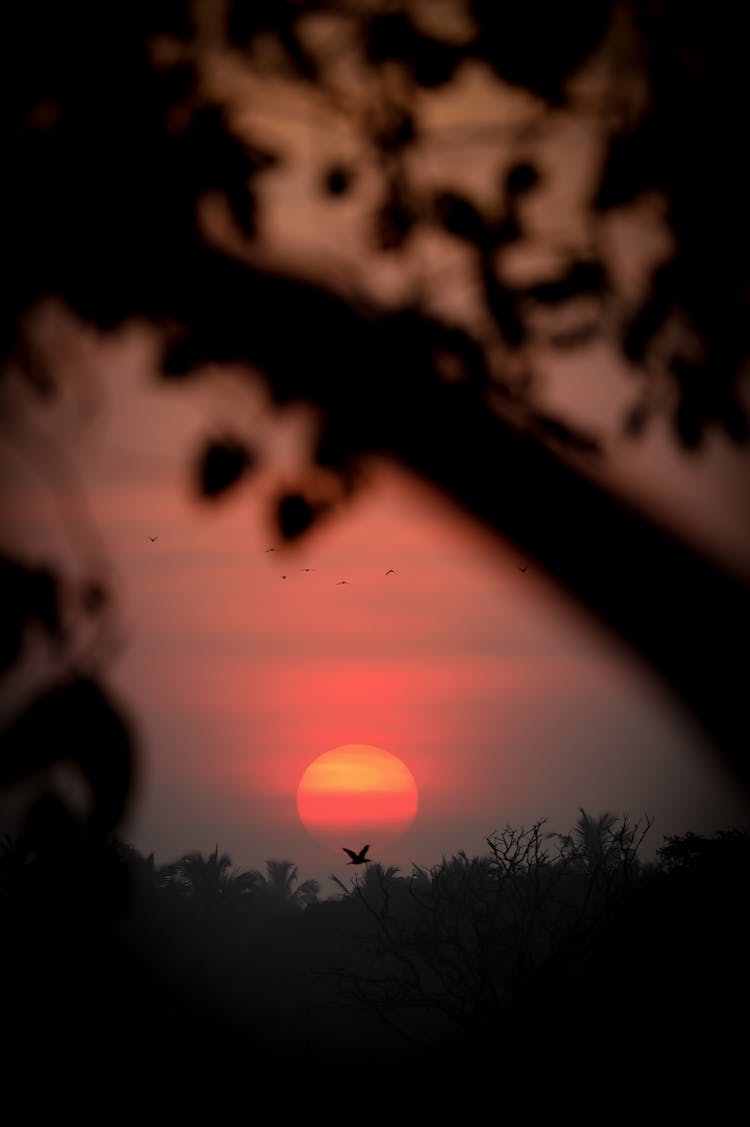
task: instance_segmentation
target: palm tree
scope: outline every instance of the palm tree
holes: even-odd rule
[[[232,867],[232,860],[227,853],[218,854],[218,844],[212,853],[205,857],[199,852],[192,852],[184,855],[171,865],[165,867],[165,876],[177,885],[200,910],[209,911],[221,905],[236,904],[256,888],[258,875],[253,871],[245,871]]]
[[[351,889],[348,894],[355,897],[366,907],[369,912],[389,916],[392,909],[394,895],[399,896],[399,901],[408,894],[409,887],[408,882],[398,878],[399,868],[395,866],[384,866],[378,862],[372,862],[361,874],[357,873],[353,879]]]
[[[568,839],[577,858],[589,872],[605,867],[617,848],[615,829],[619,820],[617,816],[609,812],[603,812],[597,818],[589,814],[580,807],[580,815]]]
[[[567,835],[557,834],[560,845],[560,859],[575,870],[582,871],[610,886],[613,881],[627,881],[640,870],[639,849],[652,824],[652,819],[646,816],[632,823],[627,815],[620,818],[607,811],[595,818],[580,807],[580,816],[571,832]]]
[[[319,882],[313,879],[307,880],[298,885],[298,868],[291,860],[278,860],[268,859],[266,863],[266,875],[254,869],[252,875],[255,882],[255,889],[268,908],[280,910],[302,908],[317,902],[319,891]]]
[[[365,870],[364,874],[356,878],[360,888],[364,889],[371,888],[382,888],[383,884],[392,881],[400,871],[397,866],[384,866],[378,862],[373,862],[369,868]]]

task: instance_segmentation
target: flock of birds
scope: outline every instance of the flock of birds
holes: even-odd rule
[[[317,571],[317,568],[305,567],[299,570],[304,573],[309,573]],[[396,569],[390,568],[384,573],[386,577],[397,574]],[[266,554],[281,551],[276,547],[270,547],[264,550]],[[336,585],[350,585],[348,580],[345,579],[337,581]],[[523,566],[519,566],[518,569],[521,573],[526,573],[528,569],[528,565]],[[153,543],[158,539],[158,535],[154,536],[148,535],[148,540]],[[288,579],[288,574],[283,574],[279,577],[283,580]]]
[[[304,573],[309,573],[317,571],[317,568],[305,567],[298,570]],[[271,547],[264,550],[266,554],[280,551],[280,549],[275,547]],[[394,568],[389,568],[384,574],[387,576],[397,574]],[[336,581],[336,585],[350,585],[349,581],[345,579]],[[288,579],[288,574],[283,574],[279,577],[283,580]]]

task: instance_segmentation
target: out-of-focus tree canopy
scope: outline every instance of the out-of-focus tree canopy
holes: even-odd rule
[[[363,458],[383,453],[431,481],[546,567],[568,591],[636,648],[689,705],[744,781],[748,776],[743,653],[750,627],[748,586],[595,482],[613,433],[637,440],[661,419],[669,421],[675,442],[699,458],[709,432],[734,445],[746,442],[748,174],[739,131],[747,103],[739,16],[731,5],[683,5],[676,0],[506,4],[488,0],[169,0],[116,4],[30,0],[3,8],[2,141],[5,156],[0,217],[6,285],[0,332],[4,380],[43,400],[61,395],[63,376],[35,339],[36,316],[51,300],[106,333],[135,319],[161,334],[161,378],[178,384],[225,363],[245,365],[249,378],[265,380],[277,405],[309,404],[315,430],[308,463],[295,486],[279,488],[275,517],[281,536],[295,539],[355,491]],[[30,560],[3,561],[13,625],[3,651],[10,667],[22,652],[26,625],[34,622],[65,647],[60,578]],[[592,353],[632,381],[627,407],[599,429],[550,404],[547,384]],[[208,437],[193,477],[209,500],[254,472],[261,458],[239,435]],[[87,620],[110,613],[106,591],[94,581],[68,596]],[[94,692],[80,667],[62,695]]]

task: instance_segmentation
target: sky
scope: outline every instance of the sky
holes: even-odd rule
[[[373,744],[402,759],[419,786],[418,814],[400,840],[371,846],[371,857],[407,870],[457,852],[482,853],[492,832],[545,819],[548,832],[567,832],[582,809],[654,820],[645,847],[653,852],[666,834],[708,832],[748,821],[747,803],[689,716],[632,653],[575,605],[539,565],[393,463],[373,460],[354,499],[294,547],[280,552],[269,518],[269,497],[280,482],[294,483],[309,426],[301,409],[276,410],[249,373],[207,371],[209,379],[179,388],[158,383],[154,334],[131,324],[103,339],[51,304],[37,313],[36,339],[61,377],[64,395],[21,414],[0,444],[1,545],[60,561],[71,575],[104,574],[115,596],[105,636],[86,639],[135,728],[138,752],[136,787],[121,835],[164,864],[189,851],[224,850],[240,868],[262,868],[267,859],[292,859],[302,879],[347,876],[345,855],[314,839],[298,818],[295,790],[313,759],[342,743]],[[411,173],[427,193],[430,184],[464,193],[480,206],[495,207],[499,174],[515,160],[532,160],[542,173],[541,186],[523,207],[528,237],[504,268],[509,283],[596,248],[605,259],[615,300],[628,305],[671,249],[662,200],[647,196],[599,221],[594,236],[584,205],[604,149],[600,120],[550,109],[475,67],[463,67],[449,88],[417,92],[421,143]],[[464,246],[431,228],[416,233],[401,256],[369,255],[364,217],[381,189],[374,167],[359,169],[352,192],[334,205],[318,191],[326,167],[357,160],[361,137],[325,100],[266,78],[259,92],[235,59],[216,54],[202,72],[207,94],[224,99],[235,127],[257,143],[292,154],[258,179],[257,192],[264,239],[257,252],[354,293],[396,304],[416,291],[427,310],[473,323],[478,301]],[[540,405],[605,436],[608,454],[597,471],[603,480],[738,573],[750,578],[748,456],[711,435],[698,457],[680,456],[666,426],[656,425],[640,443],[624,442],[617,426],[634,400],[633,374],[600,335],[572,354],[544,347],[545,334],[571,325],[540,325],[535,363]],[[193,467],[202,443],[231,430],[263,450],[263,469],[211,505],[198,500]],[[596,68],[579,80],[584,91],[606,81]],[[575,308],[585,324],[593,310]]]
[[[360,494],[294,548],[278,548],[269,520],[268,495],[277,474],[291,473],[303,426],[295,412],[275,414],[258,385],[246,392],[227,375],[219,395],[198,382],[191,391],[160,385],[154,376],[153,338],[132,327],[110,341],[83,333],[78,395],[33,423],[54,439],[60,464],[47,460],[55,491],[22,452],[24,425],[4,452],[4,533],[37,555],[66,553],[71,574],[96,567],[112,584],[116,617],[105,652],[104,676],[134,725],[138,752],[136,787],[120,834],[163,864],[193,850],[228,852],[237,867],[263,869],[266,859],[291,859],[302,879],[317,878],[328,892],[331,873],[349,880],[344,853],[315,839],[299,820],[295,792],[305,770],[317,756],[346,743],[372,744],[400,758],[415,778],[420,795],[417,817],[401,838],[370,849],[372,858],[409,872],[413,864],[430,866],[459,851],[481,855],[492,832],[545,819],[547,832],[567,832],[581,809],[654,819],[645,847],[653,852],[667,834],[713,831],[747,822],[747,803],[685,711],[623,646],[574,606],[534,561],[483,528],[428,486],[385,461],[372,463]],[[243,395],[246,419],[273,466],[212,504],[197,499],[192,466],[205,434],[236,422]],[[714,521],[715,539],[735,548],[732,490],[719,494],[709,473],[702,502],[691,465],[681,489]],[[676,475],[667,478],[665,506],[680,495]],[[77,478],[84,490],[74,502],[72,484]],[[359,850],[364,841],[340,841]]]

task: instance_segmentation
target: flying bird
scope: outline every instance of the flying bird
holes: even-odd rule
[[[351,859],[347,864],[356,865],[371,863],[373,863],[370,859],[365,856],[369,848],[369,844],[365,844],[359,853],[356,853],[352,850],[342,846],[343,851],[348,854]]]
[[[266,553],[271,552],[279,551],[279,549],[275,547],[271,547],[265,550]]]
[[[340,585],[345,584],[343,585],[348,585],[348,581],[344,580],[340,581],[337,581],[337,584],[335,585]]]
[[[396,574],[395,569],[390,568],[386,571],[385,575],[387,576],[391,574]]]
[[[281,575],[282,580],[287,578],[287,575]]]
[[[148,538],[151,542],[155,542],[158,538],[158,536],[150,536],[149,534]]]
[[[523,566],[518,569],[520,572],[525,573],[527,570],[527,566]]]
[[[307,567],[305,568],[299,569],[303,572],[308,572],[306,573],[312,572],[318,570],[316,569]]]

